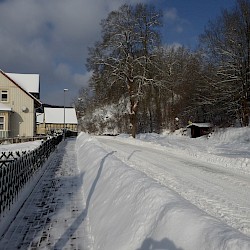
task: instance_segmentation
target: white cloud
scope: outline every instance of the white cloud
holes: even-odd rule
[[[86,86],[88,77],[90,73],[85,73],[84,66],[88,51],[88,47],[93,45],[100,37],[100,21],[107,17],[108,13],[125,3],[147,2],[150,0],[72,0],[45,0],[41,1],[33,0],[9,0],[0,3],[0,49],[1,53],[0,62],[0,68],[7,72],[28,73],[39,73],[41,78],[41,95],[48,103],[55,90],[55,86],[58,86],[58,91],[65,86],[72,85],[72,91],[77,92],[79,87]],[[54,101],[52,97],[51,104]]]
[[[81,88],[83,87],[87,87],[89,82],[90,77],[92,76],[92,72],[87,72],[84,74],[74,74],[73,78],[74,82],[73,80],[75,86],[77,86]]]
[[[168,8],[164,10],[163,15],[164,21],[168,27],[171,27],[176,33],[180,33],[184,32],[185,28],[189,23],[188,21],[180,17],[176,8]]]
[[[175,21],[179,19],[176,8],[170,8],[165,10],[163,15],[164,17],[164,19],[168,20]]]
[[[176,32],[178,33],[182,33],[184,30],[183,26],[179,25],[176,25]]]
[[[54,72],[56,78],[60,80],[62,82],[68,82],[70,80],[71,76],[71,71],[69,65],[68,65],[64,63],[59,63],[61,64],[58,64]]]

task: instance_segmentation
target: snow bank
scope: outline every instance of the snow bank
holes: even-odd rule
[[[250,239],[246,236],[224,224],[214,218],[209,216],[182,198],[175,192],[162,186],[142,173],[129,167],[117,159],[112,152],[107,152],[100,147],[95,139],[86,134],[82,133],[78,136],[76,145],[79,169],[84,173],[83,185],[86,198],[86,210],[89,221],[90,230],[93,237],[93,249],[112,250],[122,250],[135,249],[139,250],[160,249],[188,250],[213,249],[250,249]]]
[[[217,163],[225,167],[239,170],[243,172],[250,173],[250,157],[249,153],[250,149],[250,127],[243,128],[232,128],[218,129],[209,136],[210,137],[205,136],[197,138],[190,138],[187,136],[183,136],[181,132],[161,134],[141,134],[137,136],[137,139],[160,145],[166,147],[174,152],[177,150],[184,155],[188,155],[196,158],[201,159],[206,162],[217,164]]]

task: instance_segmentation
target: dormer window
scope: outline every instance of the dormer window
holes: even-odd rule
[[[6,90],[1,90],[1,101],[4,102],[8,102],[8,91]]]

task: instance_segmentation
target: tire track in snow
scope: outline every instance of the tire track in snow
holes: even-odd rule
[[[238,175],[234,172],[213,164],[205,163],[189,157],[177,157],[170,154],[165,150],[157,150],[151,146],[151,148],[140,145],[133,145],[118,141],[114,139],[98,137],[97,139],[101,142],[103,147],[108,151],[113,150],[117,151],[115,154],[119,159],[131,167],[142,172],[162,185],[173,190],[186,199],[207,213],[217,218],[245,234],[250,236],[250,202],[248,198],[250,190],[250,176],[246,175]]]

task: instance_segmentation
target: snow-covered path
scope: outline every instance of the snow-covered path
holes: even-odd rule
[[[0,249],[65,249],[91,249],[91,242],[87,239],[88,229],[86,214],[84,194],[82,189],[83,175],[78,169],[75,151],[75,139],[69,139],[60,143],[58,148],[50,157],[44,172],[39,181],[10,226],[5,234],[0,241]]]
[[[169,149],[159,146],[144,142],[137,144],[123,138],[105,137],[95,137],[101,142],[103,147],[109,152],[114,151],[116,156],[128,165],[142,172],[159,183],[173,190],[202,210],[249,236],[250,234],[250,201],[249,197],[250,189],[250,175],[233,169],[205,162],[200,159],[196,159]]]

